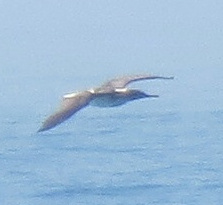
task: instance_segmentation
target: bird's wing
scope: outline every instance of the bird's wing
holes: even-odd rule
[[[88,105],[92,98],[92,93],[88,91],[83,91],[85,92],[75,93],[69,94],[64,96],[61,105],[57,111],[51,115],[43,122],[42,127],[37,131],[39,132],[48,130],[52,128],[61,123],[69,118],[75,113],[81,109]]]
[[[113,79],[105,83],[100,87],[104,89],[108,88],[107,89],[111,88],[115,89],[113,88],[123,88],[129,84],[130,83],[136,81],[144,80],[155,79],[173,79],[173,77],[164,77],[160,76],[144,75],[131,75],[133,76],[128,76],[120,77]]]

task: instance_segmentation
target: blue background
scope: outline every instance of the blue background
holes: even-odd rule
[[[43,1],[17,0],[4,1],[0,0],[0,105],[1,109],[0,122],[0,180],[0,204],[166,204],[221,204],[223,187],[222,160],[222,130],[223,111],[222,107],[223,75],[223,2],[219,0],[186,0],[157,0],[107,1],[97,0],[91,1],[47,0]],[[160,94],[159,99],[137,101],[115,109],[86,108],[67,122],[51,131],[40,135],[35,133],[43,119],[55,109],[64,93],[77,90],[81,90],[100,85],[104,81],[120,75],[148,73],[166,76],[175,76],[174,81],[160,81],[142,82],[131,85],[153,94]]]

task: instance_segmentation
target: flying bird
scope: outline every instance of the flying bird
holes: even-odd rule
[[[160,96],[147,94],[139,90],[135,89],[130,89],[126,87],[129,83],[131,83],[135,81],[157,79],[173,79],[173,77],[166,77],[146,75],[134,75],[128,76],[120,77],[113,79],[105,83],[98,87],[84,91],[76,92],[64,95],[60,106],[58,110],[48,117],[43,123],[38,132],[46,131],[60,124],[69,118],[74,114],[83,108],[89,105],[100,107],[112,107],[119,106],[131,101],[143,98],[155,98]]]

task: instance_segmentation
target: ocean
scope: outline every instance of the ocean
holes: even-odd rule
[[[177,96],[182,88],[177,84],[181,81],[177,77],[174,81],[144,82],[135,85],[142,88],[150,84],[151,90],[156,87],[156,94],[161,94],[159,99],[140,100],[115,108],[103,108],[89,107],[82,110],[65,123],[47,132],[36,133],[44,118],[59,104],[59,99],[54,92],[43,91],[42,84],[32,96],[29,88],[26,94],[32,98],[23,101],[21,97],[13,102],[14,95],[7,95],[6,90],[3,97],[6,103],[1,116],[0,176],[1,180],[0,195],[0,204],[26,205],[31,204],[98,204],[158,204],[163,205],[182,204],[221,204],[222,200],[223,178],[222,148],[223,144],[222,135],[222,128],[223,110],[212,109],[208,106],[200,109],[189,108],[184,106]],[[46,99],[57,99],[51,105]],[[50,93],[50,96],[42,97]],[[11,110],[9,107],[14,103]],[[80,84],[84,82],[80,80]]]
[[[163,1],[152,0],[110,1],[99,0],[89,1],[34,1],[20,0],[18,1],[0,1],[0,143],[0,205],[154,205],[223,205],[223,199],[223,105],[223,22],[222,1],[167,0]],[[88,107],[75,114],[72,118],[51,130],[41,133],[37,132],[45,118],[59,106],[62,95],[75,91],[88,89],[100,85],[108,79],[129,74],[150,74],[164,76],[174,76],[174,80],[158,80],[135,82],[128,86],[161,97],[154,99],[138,100],[116,108],[104,108]]]

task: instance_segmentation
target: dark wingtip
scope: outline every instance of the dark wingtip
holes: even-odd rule
[[[174,79],[174,76],[170,76],[172,77],[161,77],[164,79],[170,80]]]
[[[43,132],[49,129],[42,127],[41,128],[37,130],[37,133]]]
[[[44,130],[40,128],[38,131],[37,129],[37,133],[43,132]]]

